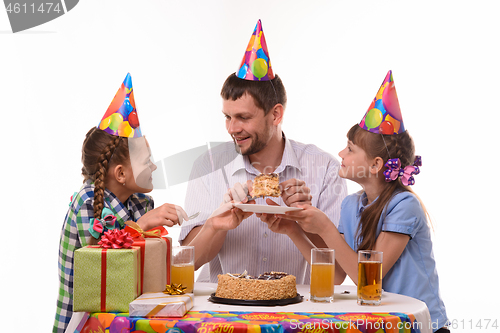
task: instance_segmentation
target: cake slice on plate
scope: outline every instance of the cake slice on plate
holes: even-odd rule
[[[274,173],[270,174],[261,174],[256,177],[253,182],[252,190],[250,194],[252,198],[268,196],[273,197],[277,197],[281,196],[281,191],[279,187],[279,175]]]

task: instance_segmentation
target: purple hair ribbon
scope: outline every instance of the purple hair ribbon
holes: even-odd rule
[[[421,156],[415,156],[414,164],[410,166],[406,166],[405,168],[401,168],[401,163],[399,158],[393,159],[388,160],[385,165],[388,168],[384,172],[386,182],[390,182],[396,180],[399,176],[404,186],[414,185],[415,181],[413,176],[419,174],[420,172],[419,166],[422,166],[422,161]]]

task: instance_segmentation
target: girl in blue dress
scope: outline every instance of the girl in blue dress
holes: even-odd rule
[[[329,248],[335,249],[336,266],[335,271],[335,284],[341,284],[347,275],[357,283],[357,250],[374,250],[383,252],[382,285],[385,291],[411,296],[425,302],[430,312],[433,330],[440,332],[448,332],[446,325],[448,321],[444,304],[440,296],[438,276],[432,248],[431,233],[425,208],[420,200],[409,186],[415,184],[414,175],[418,174],[421,160],[415,153],[413,140],[404,127],[391,72],[390,70],[380,89],[361,122],[353,126],[347,134],[348,142],[346,148],[339,153],[342,163],[339,172],[340,177],[354,181],[362,186],[363,190],[345,197],[341,207],[341,216],[338,229],[323,212],[309,205],[298,205],[305,210],[290,212],[273,218],[269,216],[262,218],[274,232],[287,233],[300,250],[306,259],[310,260],[310,250],[313,246],[304,232],[316,234],[322,238]]]

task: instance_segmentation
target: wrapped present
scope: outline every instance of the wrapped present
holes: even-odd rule
[[[134,241],[132,245],[137,246],[141,248],[141,293],[152,292],[159,292],[164,290],[166,284],[170,284],[170,275],[172,242],[170,237],[164,237],[168,232],[162,227],[157,227],[147,231],[143,231],[137,223],[130,221],[126,221],[127,225],[124,230],[129,232]]]
[[[86,312],[73,312],[72,315],[65,332],[68,333],[80,333],[82,330],[88,319],[89,319],[90,313]]]
[[[140,284],[141,280],[140,269],[140,248],[136,247],[116,249],[116,244],[104,245],[114,247],[115,249],[98,246],[86,246],[75,251],[74,260],[73,311],[98,312],[127,312],[129,303],[133,301],[140,293]]]
[[[147,293],[143,294],[135,300],[129,304],[129,315],[132,317],[142,316],[140,317],[182,317],[194,306],[194,294],[168,295],[162,292],[157,293]]]

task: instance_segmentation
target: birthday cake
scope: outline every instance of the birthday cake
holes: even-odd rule
[[[222,298],[248,300],[273,300],[293,298],[297,296],[296,283],[296,277],[282,272],[268,272],[255,277],[247,275],[245,271],[243,274],[230,274],[218,275],[218,284],[215,296]]]
[[[263,197],[265,196],[278,197],[281,195],[281,191],[279,187],[279,176],[274,173],[270,174],[262,174],[255,177],[250,195],[255,198],[256,197]]]

